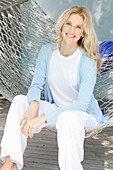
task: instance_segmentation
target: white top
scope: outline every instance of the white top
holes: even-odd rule
[[[52,57],[51,57],[49,69],[48,76],[48,82],[53,98],[55,103],[58,107],[62,107],[67,105],[75,101],[78,95],[78,88],[77,75],[77,71],[78,65],[82,52],[79,47],[71,56],[65,57],[60,53],[59,49],[53,51]]]

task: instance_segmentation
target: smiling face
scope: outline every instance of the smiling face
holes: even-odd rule
[[[84,36],[83,31],[84,33],[83,26],[83,18],[78,14],[72,14],[64,24],[62,28],[62,32],[63,42],[68,43],[71,45],[75,45],[76,44],[77,46],[77,42],[81,37],[81,36],[83,37]]]

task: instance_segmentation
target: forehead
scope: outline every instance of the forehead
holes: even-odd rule
[[[69,18],[68,17],[68,21],[72,22],[73,23],[83,25],[83,17],[78,14],[71,14]]]

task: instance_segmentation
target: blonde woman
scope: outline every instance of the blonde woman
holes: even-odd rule
[[[28,137],[32,138],[34,133],[37,133],[41,131],[44,126],[51,126],[57,129],[58,153],[58,162],[61,170],[83,170],[81,162],[83,161],[84,153],[84,147],[83,147],[85,135],[85,129],[97,126],[100,123],[105,121],[104,117],[93,94],[93,92],[96,80],[96,76],[101,66],[101,60],[98,53],[97,39],[92,22],[91,15],[86,7],[73,6],[64,12],[59,19],[56,25],[56,31],[58,36],[53,44],[48,44],[42,47],[39,53],[36,65],[34,76],[30,87],[27,96],[20,95],[15,97],[10,107],[2,140],[1,145],[1,159],[5,161],[0,170],[20,170],[23,166],[23,154],[27,145],[27,139]],[[45,83],[45,101],[40,100],[40,95]]]

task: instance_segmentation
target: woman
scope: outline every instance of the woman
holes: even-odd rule
[[[36,65],[35,73],[30,87],[27,96],[20,95],[15,97],[9,110],[3,137],[1,144],[1,159],[5,162],[0,170],[11,170],[22,169],[23,165],[23,154],[27,145],[27,137],[33,138],[33,133],[39,133],[44,126],[52,126],[57,129],[57,136],[59,152],[58,155],[59,166],[61,170],[83,170],[81,163],[83,160],[84,151],[83,146],[85,135],[85,129],[93,127],[105,121],[101,111],[95,98],[94,97],[93,92],[96,80],[96,76],[101,66],[101,60],[98,53],[97,39],[92,22],[91,16],[89,12],[85,7],[73,6],[64,12],[59,19],[56,25],[56,30],[58,37],[53,44],[48,44],[42,47],[39,53]],[[45,101],[40,100],[40,95],[45,83]]]

